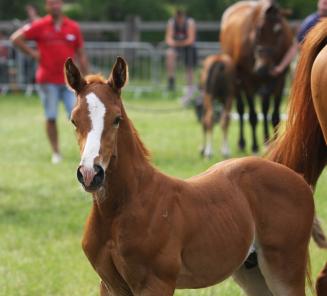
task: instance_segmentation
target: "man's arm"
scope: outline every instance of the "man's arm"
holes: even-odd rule
[[[85,75],[89,73],[89,69],[88,59],[84,47],[79,47],[81,48],[77,48],[76,53],[76,55],[78,62],[79,63],[82,74]]]
[[[189,46],[195,43],[196,35],[196,27],[195,23],[193,19],[189,19],[188,22],[188,27],[187,38],[184,40],[180,41],[178,45],[181,46]]]
[[[174,41],[174,46],[177,47],[182,47],[189,46],[195,43],[196,35],[196,27],[195,22],[191,19],[192,20],[188,20],[188,25],[187,38],[184,40],[180,40]]]
[[[280,74],[284,72],[284,71],[290,64],[296,55],[301,45],[296,41],[295,41],[291,47],[288,50],[279,64],[277,66],[276,65],[272,71],[272,75],[274,76],[278,76]]]
[[[13,33],[10,37],[11,42],[17,47],[24,53],[30,56],[34,59],[38,61],[40,57],[39,51],[35,49],[30,47],[27,43],[22,29],[19,29]]]
[[[175,47],[176,46],[176,42],[173,38],[173,25],[172,21],[169,21],[167,25],[165,39],[166,44],[171,47]]]

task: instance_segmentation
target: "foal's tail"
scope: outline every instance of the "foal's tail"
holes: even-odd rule
[[[285,165],[303,175],[305,179],[310,185],[314,187],[321,173],[327,162],[327,152],[326,145],[313,103],[311,88],[311,70],[314,62],[318,54],[326,44],[327,40],[327,21],[323,21],[318,24],[309,32],[301,50],[301,53],[297,67],[289,100],[288,113],[288,119],[284,130],[271,145],[268,151],[267,158],[271,160]]]

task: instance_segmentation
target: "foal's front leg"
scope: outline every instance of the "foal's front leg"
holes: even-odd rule
[[[100,284],[100,296],[112,296],[112,293],[110,293],[107,287],[103,281],[101,281]]]
[[[110,286],[106,285],[102,280],[100,283],[100,296],[133,296],[133,294],[128,290],[123,290],[123,289],[116,293],[111,290]]]
[[[134,290],[134,295],[137,296],[171,296],[174,294],[175,288],[176,285],[174,281],[164,281],[160,279],[155,276],[150,276],[149,278],[144,285],[135,291]]]

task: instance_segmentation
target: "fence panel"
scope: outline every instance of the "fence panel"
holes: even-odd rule
[[[156,89],[164,89],[166,86],[166,73],[165,62],[167,46],[163,43],[159,43],[156,47],[149,43],[139,42],[85,42],[85,46],[90,63],[90,71],[94,73],[101,73],[105,76],[107,76],[115,61],[117,56],[122,56],[128,61],[130,76],[129,90],[138,91],[146,91]],[[2,93],[12,90],[23,90],[29,95],[35,88],[35,83],[34,79],[36,67],[36,62],[19,51],[15,49],[9,40],[0,41],[0,88]],[[199,63],[209,54],[216,53],[219,49],[219,43],[215,42],[197,42],[196,45]],[[181,86],[186,82],[183,78],[185,70],[184,65],[181,59],[177,59],[177,75]],[[29,44],[34,46],[34,42]]]

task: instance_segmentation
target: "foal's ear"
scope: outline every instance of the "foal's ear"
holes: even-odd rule
[[[127,65],[125,61],[122,57],[117,57],[115,64],[109,77],[108,82],[113,88],[119,91],[120,90],[121,90],[126,83],[128,79],[128,69]]]
[[[64,68],[66,83],[69,87],[76,91],[77,93],[81,91],[81,90],[86,84],[86,82],[82,76],[79,70],[72,60],[71,58],[68,58],[65,63]]]

